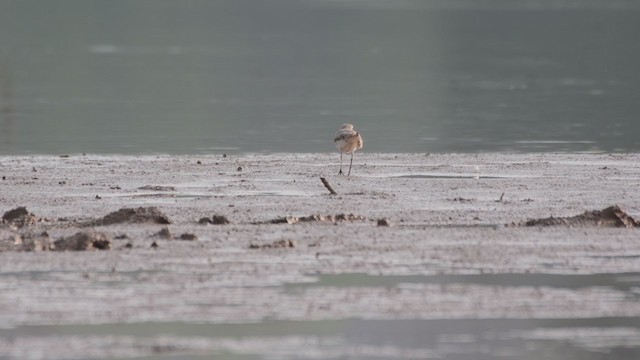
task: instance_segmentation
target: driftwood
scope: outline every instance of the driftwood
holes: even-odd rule
[[[337,195],[337,194],[324,177],[320,177],[320,179],[323,184],[329,191],[331,195]]]

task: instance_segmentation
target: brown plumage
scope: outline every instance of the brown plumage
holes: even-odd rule
[[[340,169],[338,175],[344,175],[342,169],[342,165],[343,153],[351,154],[351,158],[350,165],[347,176],[349,176],[351,170],[353,159],[353,153],[363,147],[363,140],[361,136],[354,128],[352,124],[343,124],[338,130],[335,135],[334,142],[337,148],[340,152]]]

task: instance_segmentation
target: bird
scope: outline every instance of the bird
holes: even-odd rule
[[[353,161],[353,153],[363,147],[363,139],[361,135],[355,130],[353,124],[343,124],[338,130],[335,135],[334,142],[336,146],[340,153],[340,169],[338,175],[344,175],[342,168],[343,153],[351,154],[351,159],[349,169],[347,175],[349,177]]]

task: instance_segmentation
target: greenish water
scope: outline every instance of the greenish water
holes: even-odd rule
[[[346,318],[330,320],[290,320],[266,319],[260,322],[214,323],[172,322],[152,322],[109,324],[26,325],[0,329],[0,360],[10,360],[22,358],[151,359],[314,359],[407,359],[511,359],[534,358],[557,359],[608,359],[631,360],[640,357],[640,317],[544,318],[481,318],[405,319],[374,319]],[[316,282],[287,284],[282,291],[302,291],[319,287],[334,288],[384,287],[389,289],[413,284],[476,285],[503,287],[550,287],[569,290],[584,289],[621,291],[631,298],[639,299],[640,273],[575,275],[547,274],[510,274],[378,276],[354,273],[333,275],[319,275]],[[539,306],[544,306],[545,299],[541,297]],[[47,276],[40,272],[35,276]]]
[[[636,69],[640,51],[640,4],[636,1],[612,0],[567,1],[357,0],[181,0],[58,0],[3,0],[0,4],[0,154],[49,153],[118,153],[333,152],[333,132],[344,122],[353,122],[365,137],[365,151],[386,152],[581,151],[640,151],[640,72]]]
[[[130,355],[105,357],[116,359],[235,359],[370,359],[475,359],[479,360],[537,358],[572,360],[585,359],[590,360],[603,359],[634,360],[640,356],[639,342],[640,318],[600,318],[596,319],[483,319],[427,320],[363,320],[355,319],[312,321],[268,321],[258,324],[204,324],[158,323],[67,326],[36,326],[19,328],[14,335],[45,341],[85,341],[84,354],[90,354],[96,350],[107,351],[110,346],[119,346]],[[87,359],[105,359],[103,353],[97,356],[85,355]],[[207,345],[220,350],[197,351]],[[3,356],[0,351],[0,360],[13,360],[17,357]]]

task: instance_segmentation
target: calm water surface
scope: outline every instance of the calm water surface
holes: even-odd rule
[[[640,53],[640,3],[628,0],[551,1],[455,0],[281,0],[261,1],[239,0],[149,0],[127,1],[95,0],[3,0],[0,4],[0,154],[88,152],[101,153],[333,152],[332,135],[340,123],[354,122],[365,137],[365,150],[379,152],[585,151],[640,151],[640,74],[637,64]]]
[[[231,323],[147,322],[112,324],[27,325],[4,329],[0,326],[0,360],[10,360],[22,358],[47,359],[61,358],[114,359],[320,359],[463,359],[488,360],[494,359],[635,360],[640,356],[640,317],[551,318],[479,318],[425,319],[368,319],[354,318],[295,321],[268,318],[261,322]],[[626,296],[640,300],[640,273],[618,274],[566,275],[552,274],[505,274],[410,276],[375,276],[363,274],[320,275],[314,283],[286,284],[283,291],[296,293],[323,286],[328,291],[340,287],[382,287],[389,289],[425,284],[490,286],[495,289],[534,286],[542,290],[549,287],[568,291],[579,289],[622,291]],[[549,300],[542,297],[534,306],[544,307]],[[610,306],[616,306],[615,295]],[[51,276],[47,274],[31,274],[37,276]],[[233,304],[219,304],[223,307]]]

